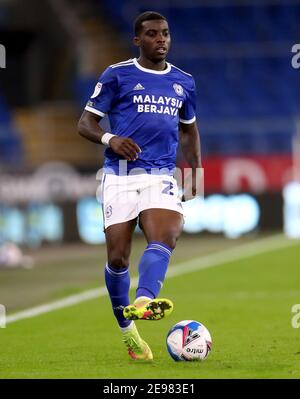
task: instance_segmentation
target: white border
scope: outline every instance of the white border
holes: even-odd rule
[[[106,114],[100,111],[88,106],[86,106],[85,109],[86,110],[93,113],[98,115],[102,117],[104,117]]]
[[[196,121],[196,117],[195,115],[192,119],[188,120],[181,119],[181,118],[179,119],[181,123],[188,124],[190,124]]]
[[[165,74],[170,72],[171,68],[171,64],[167,62],[166,61],[167,67],[165,70],[161,71],[157,71],[155,70],[142,67],[138,62],[136,58],[134,58],[133,61],[134,65],[140,70],[144,72],[155,74],[159,74],[160,75]]]

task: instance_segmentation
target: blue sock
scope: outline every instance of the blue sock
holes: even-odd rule
[[[169,261],[170,257],[172,253],[172,249],[167,245],[160,242],[153,241],[148,244],[140,261],[139,266],[139,280],[138,287],[136,293],[136,297],[144,296],[152,298],[156,298],[163,284]]]
[[[128,268],[116,268],[107,264],[105,268],[105,279],[106,285],[110,298],[114,314],[120,327],[124,328],[130,325],[131,321],[124,318],[123,314],[123,310],[125,306],[129,305],[129,294],[130,280]]]

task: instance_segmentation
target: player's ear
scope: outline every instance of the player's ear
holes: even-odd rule
[[[141,42],[139,37],[137,36],[136,35],[133,39],[133,44],[138,47],[140,47],[140,42]]]

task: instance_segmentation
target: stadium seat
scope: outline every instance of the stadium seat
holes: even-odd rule
[[[182,7],[175,5],[156,7],[157,11],[165,15],[170,22],[173,39],[173,50],[170,54],[170,60],[181,68],[192,73],[196,81],[198,93],[197,113],[202,124],[216,122],[219,127],[223,121],[227,123],[240,121],[243,135],[231,133],[225,129],[212,131],[201,130],[203,150],[207,156],[216,152],[221,154],[240,153],[285,153],[291,150],[292,122],[299,114],[300,93],[299,72],[286,67],[290,60],[290,54],[281,50],[286,48],[286,43],[300,34],[300,8],[291,1],[270,5],[259,4],[235,5],[214,5]],[[128,10],[135,15],[148,9],[147,3],[142,0],[135,6],[129,0],[125,0],[120,8],[119,1],[99,1],[99,8],[104,6],[107,11],[126,35],[132,34],[132,22],[128,16]],[[245,133],[245,127],[249,119],[256,121],[258,126],[260,121],[286,120],[286,127],[280,134],[271,130],[263,133],[263,121],[260,128],[251,128]],[[82,97],[87,96],[80,88]],[[186,53],[184,48],[192,50]]]
[[[11,166],[18,163],[22,158],[23,155],[21,139],[14,127],[11,115],[10,110],[2,96],[0,96],[0,165],[6,166],[10,165]]]

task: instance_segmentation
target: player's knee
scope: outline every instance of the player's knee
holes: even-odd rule
[[[113,266],[113,267],[122,269],[123,268],[128,268],[129,264],[129,259],[123,255],[118,253],[114,253],[116,254],[112,254],[108,257],[108,261],[109,265]]]
[[[173,249],[175,249],[178,239],[179,239],[183,229],[183,224],[181,225],[176,227],[170,231],[170,238],[169,236],[170,242],[170,247]]]
[[[175,249],[176,245],[181,233],[181,231],[176,230],[167,233],[162,236],[160,241],[164,243],[170,247],[173,251]]]

